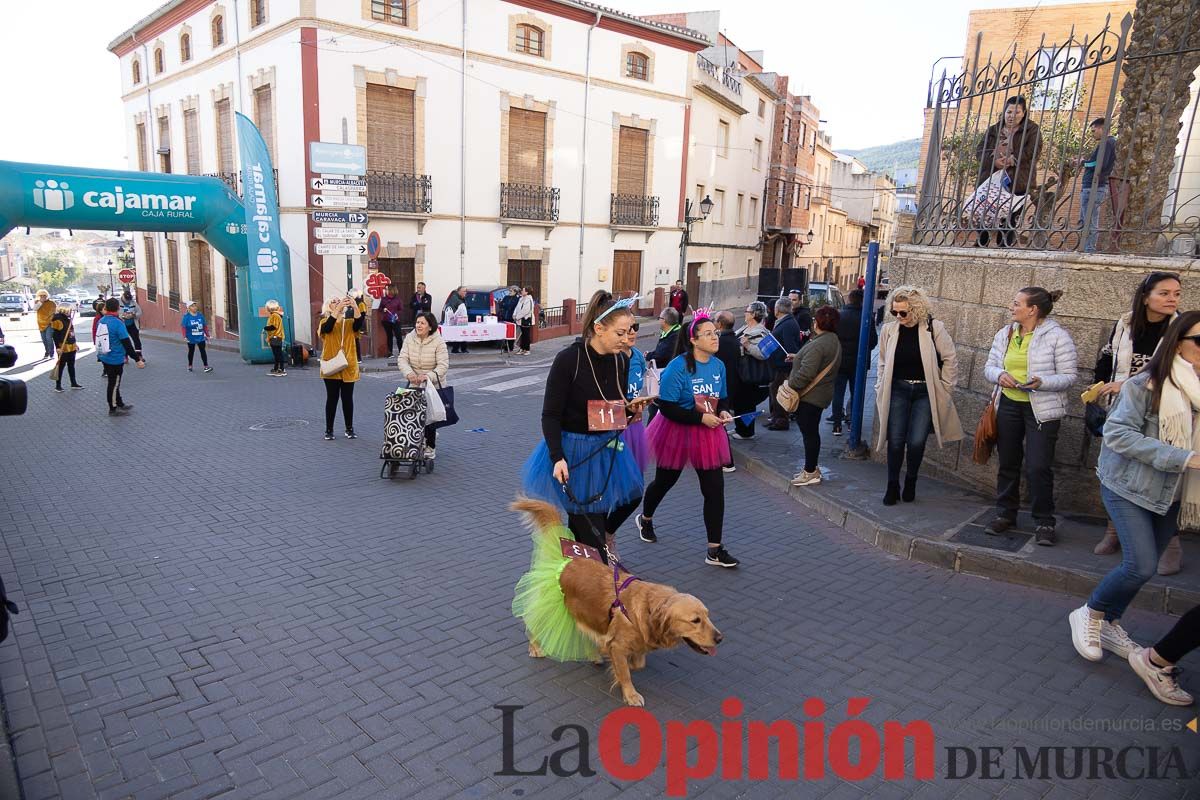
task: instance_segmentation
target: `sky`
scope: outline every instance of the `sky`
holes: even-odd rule
[[[1030,5],[1016,0],[922,0],[919,4],[894,0],[830,0],[605,0],[602,4],[632,14],[719,10],[725,35],[744,50],[765,50],[766,69],[791,76],[792,93],[812,95],[837,149],[855,149],[919,137],[931,65],[939,56],[962,54],[969,9]],[[161,5],[161,0],[63,0],[20,3],[10,0],[0,3],[0,74],[8,76],[0,125],[0,160],[120,169],[127,169],[117,59],[105,48],[113,38]],[[420,0],[435,6],[459,0]]]

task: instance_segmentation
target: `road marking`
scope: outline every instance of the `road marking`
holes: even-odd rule
[[[38,363],[33,363],[11,368],[9,370],[0,372],[0,376],[18,379],[28,383],[35,379],[52,371],[57,361],[56,357]],[[81,345],[76,356],[78,369],[80,368],[79,361],[80,356],[91,354],[95,352],[94,346],[87,346]]]
[[[496,393],[531,385],[545,381],[545,376],[538,374],[524,376],[516,379],[496,384],[475,387],[476,390]]]

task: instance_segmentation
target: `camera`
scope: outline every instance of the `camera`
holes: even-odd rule
[[[27,387],[23,381],[4,378],[0,378],[0,415],[20,415],[25,413],[27,406]],[[17,354],[14,347],[7,345],[0,345],[0,368],[8,368],[14,366],[17,360]]]

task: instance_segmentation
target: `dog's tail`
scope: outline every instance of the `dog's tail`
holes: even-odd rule
[[[558,510],[553,504],[523,496],[518,496],[516,500],[510,504],[509,509],[522,514],[527,526],[535,533],[562,526],[563,522]]]

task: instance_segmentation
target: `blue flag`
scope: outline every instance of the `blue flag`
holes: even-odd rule
[[[766,332],[764,338],[760,340],[758,344],[759,350],[766,359],[770,358],[774,353],[782,349],[782,345],[776,340],[770,332]]]
[[[291,328],[295,310],[290,308],[290,261],[280,231],[278,203],[271,157],[261,134],[253,122],[241,113],[236,113],[236,122],[240,150],[249,266],[244,280],[238,279],[239,323],[244,337],[249,334],[257,344],[252,349],[243,339],[242,354],[251,360],[264,362],[274,360],[270,348],[253,333],[262,328],[257,312],[271,299],[279,300],[285,310],[285,327]]]

